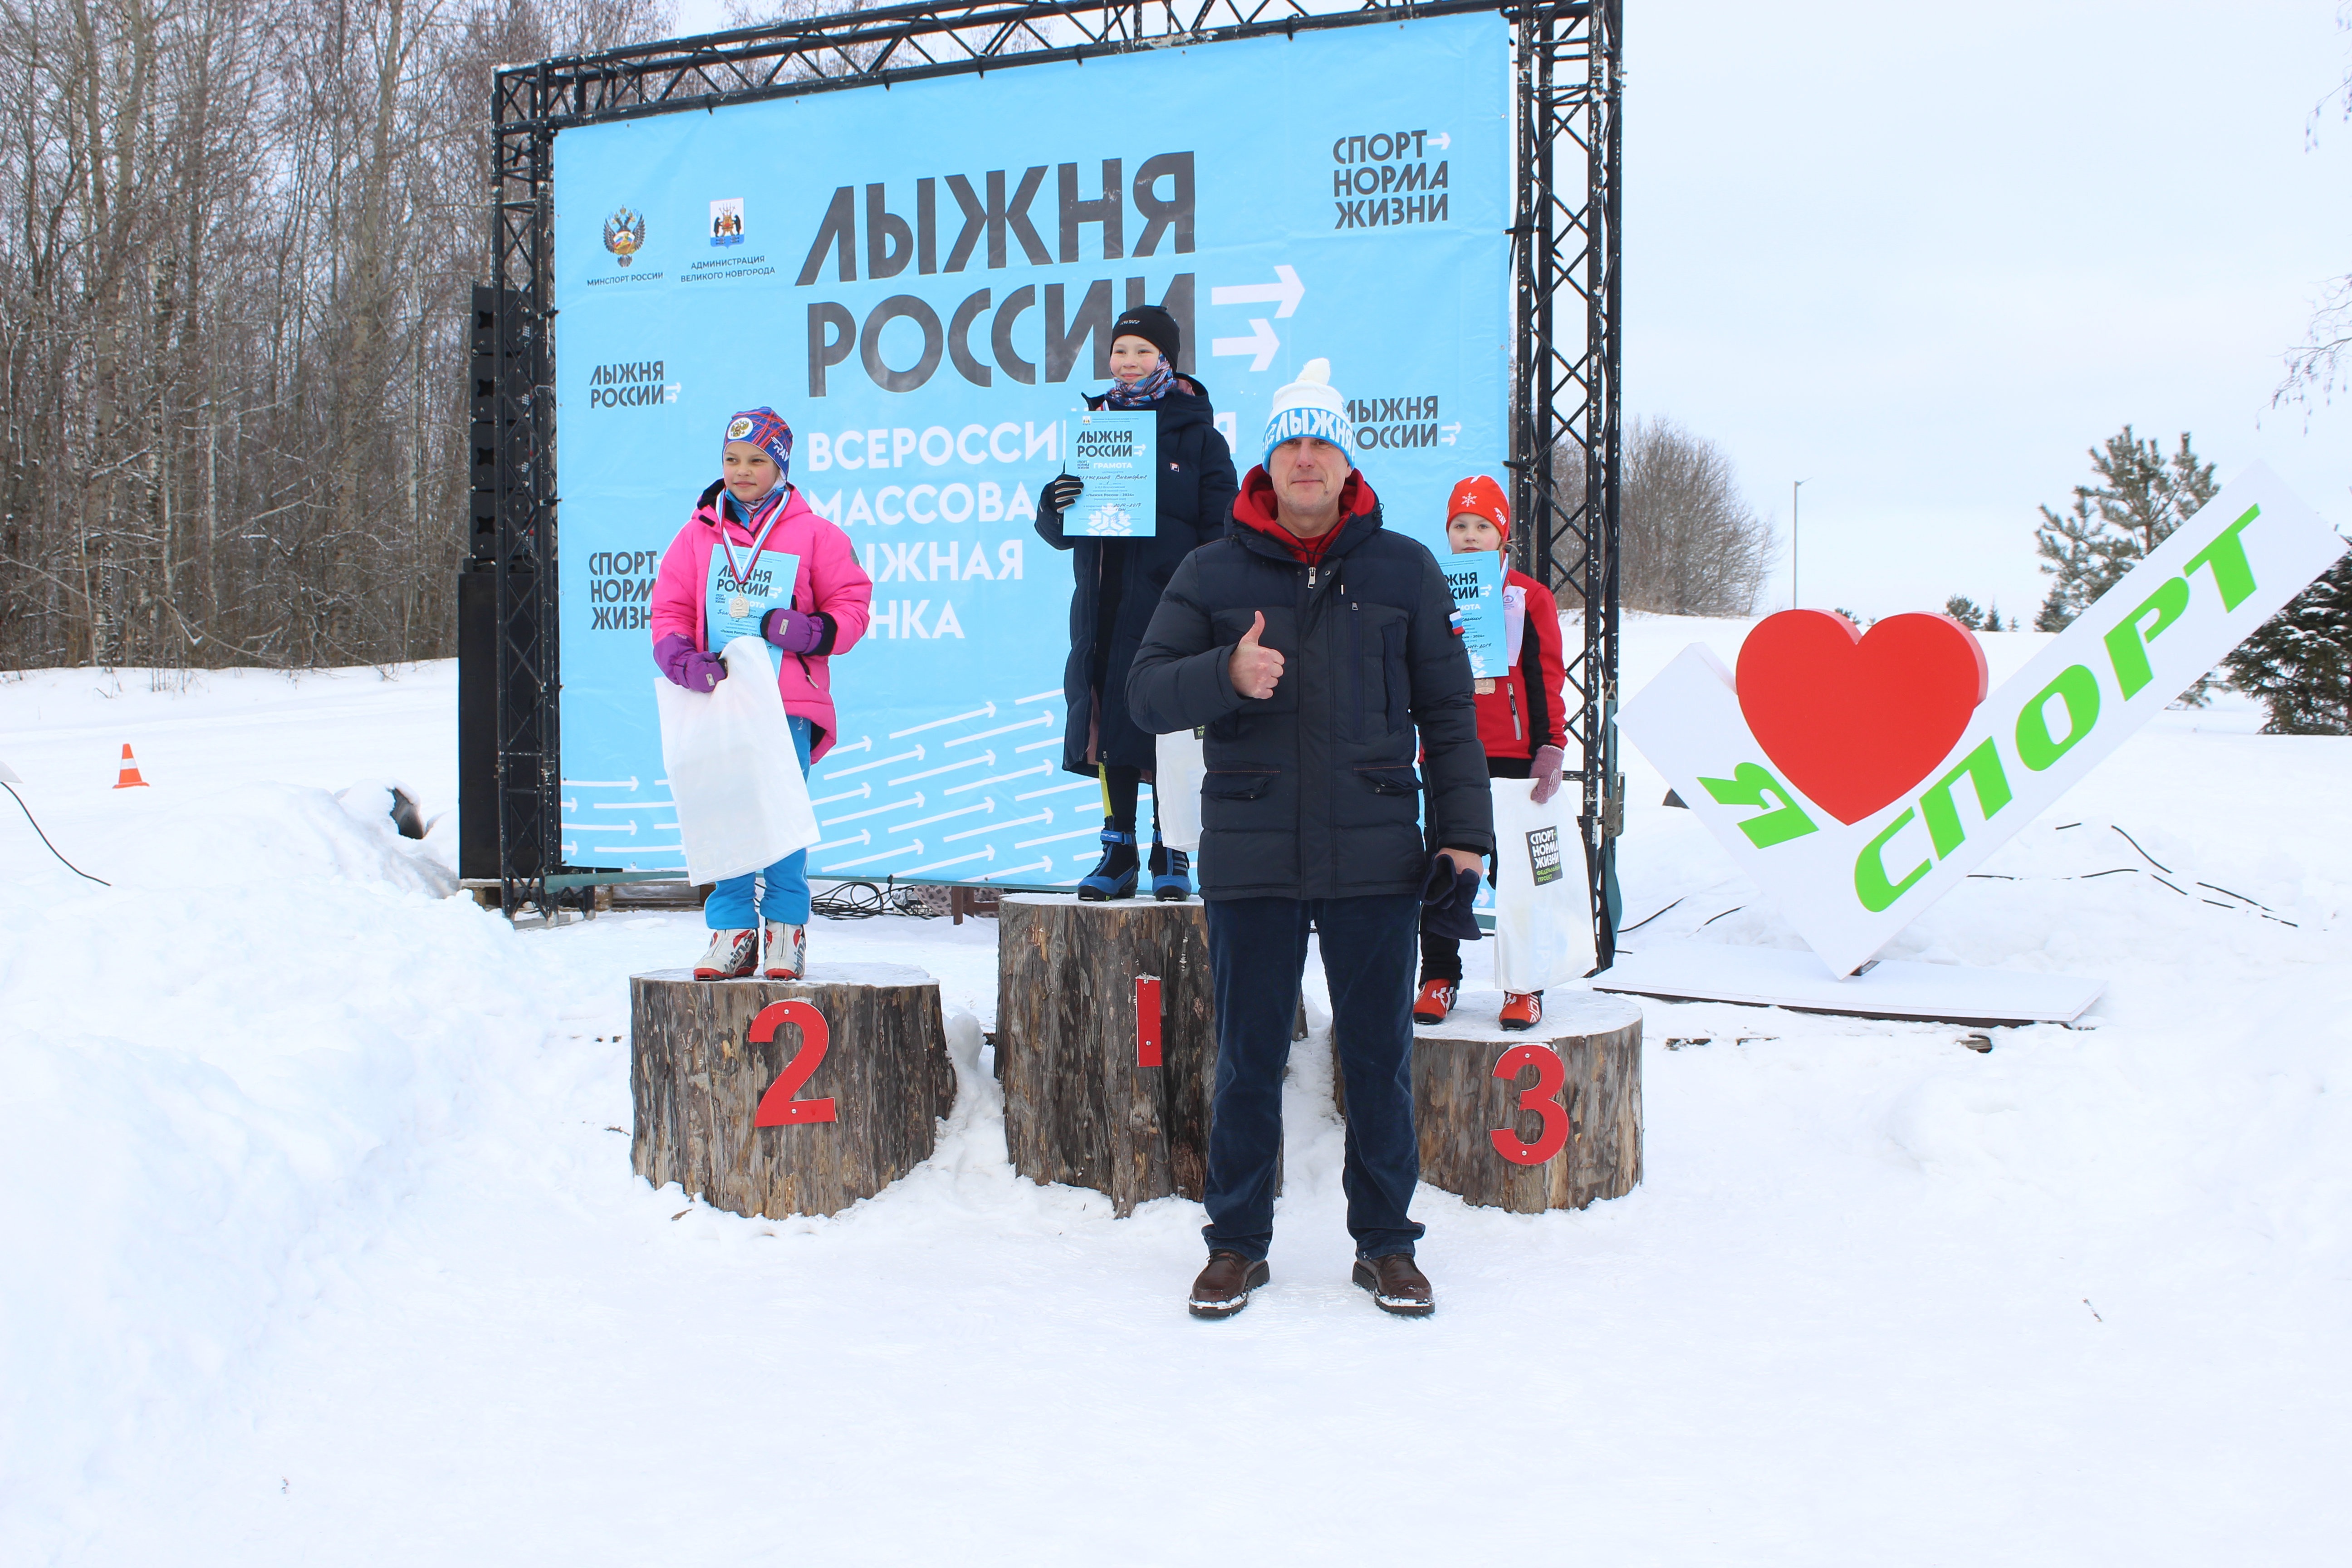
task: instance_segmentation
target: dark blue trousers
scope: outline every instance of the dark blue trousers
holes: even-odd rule
[[[1219,1049],[1206,1178],[1207,1244],[1260,1260],[1269,1253],[1281,1145],[1281,1093],[1311,927],[1319,935],[1346,1099],[1344,1190],[1349,1227],[1360,1258],[1412,1253],[1424,1228],[1407,1215],[1419,1170],[1411,1081],[1412,1027],[1410,1016],[1421,903],[1414,894],[1325,900],[1209,900],[1206,913],[1214,983]]]

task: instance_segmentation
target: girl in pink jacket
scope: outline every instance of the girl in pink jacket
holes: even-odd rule
[[[763,406],[735,414],[728,423],[722,450],[722,476],[704,491],[695,511],[665,552],[651,595],[648,617],[656,661],[668,679],[688,690],[708,694],[728,673],[719,652],[738,636],[758,635],[782,652],[778,685],[803,772],[835,742],[836,723],[830,689],[829,657],[850,649],[867,628],[872,584],[842,530],[816,515],[787,478],[793,434],[773,409]],[[805,926],[811,912],[804,849],[756,872],[719,881],[705,903],[713,942],[693,972],[698,979],[743,978],[758,968],[770,979],[798,979],[805,974]]]

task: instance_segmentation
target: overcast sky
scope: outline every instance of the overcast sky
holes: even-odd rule
[[[2028,621],[2044,589],[2032,547],[2038,503],[2063,509],[2090,475],[2085,449],[2126,424],[2171,446],[2184,429],[2222,477],[2265,460],[2339,529],[2352,528],[2352,398],[2331,409],[2272,408],[2284,350],[2302,337],[2325,279],[2352,271],[2352,129],[2334,104],[2307,152],[2314,107],[2343,79],[2352,45],[2330,0],[2242,0],[2233,5],[1983,0],[1967,6],[1736,0],[1628,0],[1624,222],[1626,413],[1669,416],[1727,447],[1753,500],[1787,529],[1790,481],[1803,477],[1801,600],[1875,615],[1938,606],[1948,593],[1992,596]],[[1789,603],[1786,554],[1775,597]]]
[[[2285,350],[2301,339],[2326,279],[2352,271],[2352,130],[2336,101],[2315,127],[2313,110],[2342,81],[2352,50],[2335,0],[2047,0],[1940,6],[1807,0],[1626,0],[1624,394],[1627,416],[1668,416],[1727,449],[1752,500],[1788,538],[1791,480],[1801,478],[1801,600],[1877,616],[1990,595],[2028,622],[2044,590],[2032,544],[2039,503],[2063,510],[2090,473],[2085,450],[2126,424],[2170,446],[2184,429],[2223,477],[2265,460],[2338,528],[2352,532],[2352,396],[2334,406],[2273,408]],[[718,0],[683,0],[681,31],[724,26]],[[1790,602],[1787,550],[1765,608]]]

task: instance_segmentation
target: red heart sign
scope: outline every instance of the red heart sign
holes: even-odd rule
[[[1843,616],[1817,610],[1789,610],[1766,617],[1746,637],[1738,658],[1737,690],[1741,710],[1755,738],[1789,783],[1845,825],[1860,821],[1903,795],[1948,753],[1988,692],[1988,670],[1981,647],[1971,633],[1948,616],[1916,613],[1888,616],[1863,635]]]

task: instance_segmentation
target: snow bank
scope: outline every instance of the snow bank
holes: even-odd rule
[[[1350,1289],[1321,980],[1309,965],[1310,1038],[1294,1050],[1274,1284],[1233,1323],[1193,1324],[1180,1304],[1200,1251],[1197,1206],[1169,1199],[1117,1220],[1103,1196],[1014,1177],[981,1033],[994,1016],[994,922],[820,921],[811,952],[821,966],[913,966],[940,979],[960,1092],[933,1158],[877,1197],[830,1219],[742,1220],[630,1175],[626,975],[688,963],[702,945],[694,914],[637,914],[517,933],[447,888],[455,684],[446,669],[222,678],[185,695],[115,689],[85,670],[0,684],[0,746],[59,846],[112,889],[64,871],[0,800],[0,1535],[31,1561],[151,1563],[807,1561],[1181,1561],[1242,1533],[1305,1562],[1402,1549],[1441,1562],[1513,1538],[1623,1563],[2322,1562],[2352,1525],[2341,1477],[2352,1307],[2352,742],[2264,738],[2244,703],[2166,715],[1903,936],[1901,956],[2103,976],[2094,1030],[2006,1029],[1979,1056],[1947,1027],[1646,1002],[1646,1180],[1632,1196],[1578,1214],[1511,1216],[1422,1192],[1438,1317],[1399,1324]],[[1624,937],[1793,945],[1786,925],[1630,751]],[[1634,616],[1624,631],[1629,689],[1696,637],[1733,653],[1741,626]],[[354,780],[415,782],[436,831],[401,840]],[[155,787],[109,790],[125,739]],[[1996,680],[2040,639],[1987,637]],[[1471,992],[1488,985],[1485,943],[1465,952]]]

